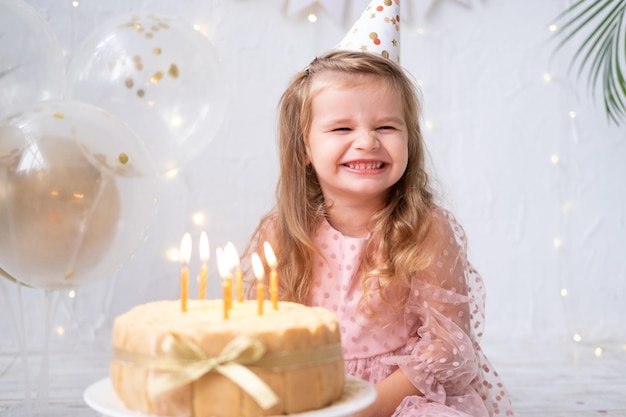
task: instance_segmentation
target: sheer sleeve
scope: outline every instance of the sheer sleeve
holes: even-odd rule
[[[434,238],[430,240],[435,246],[434,255],[429,267],[412,280],[410,297],[405,308],[405,319],[412,328],[410,340],[405,349],[406,355],[388,358],[387,361],[397,364],[416,387],[429,400],[445,404],[447,395],[457,393],[467,387],[477,374],[476,356],[470,334],[470,298],[468,292],[467,272],[468,268],[463,242],[458,240],[446,217],[446,212],[438,211],[435,216],[435,227]]]
[[[398,365],[427,401],[450,405],[466,402],[462,408],[475,410],[476,415],[494,415],[494,408],[483,373],[486,360],[481,353],[478,343],[484,323],[484,290],[481,278],[468,261],[464,231],[451,214],[443,209],[438,209],[435,216],[435,230],[431,244],[434,249],[432,261],[428,268],[412,279],[411,294],[407,303],[404,316],[410,331],[410,338],[402,354],[384,359],[386,363]]]

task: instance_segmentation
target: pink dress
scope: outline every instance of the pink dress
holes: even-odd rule
[[[318,256],[315,260],[313,285],[309,303],[336,312],[339,318],[347,373],[375,384],[385,378],[400,367],[404,373],[424,396],[409,396],[402,401],[393,415],[407,417],[460,417],[514,416],[507,392],[498,375],[480,349],[479,342],[484,324],[484,310],[485,294],[482,279],[467,260],[466,237],[462,228],[450,213],[440,209],[441,219],[449,225],[447,243],[428,269],[413,279],[409,299],[403,310],[384,309],[382,320],[373,321],[357,314],[357,304],[361,295],[359,268],[361,254],[367,240],[344,236],[324,220],[313,239],[329,263]]]

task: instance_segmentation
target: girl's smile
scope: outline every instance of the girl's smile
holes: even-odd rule
[[[361,174],[375,173],[384,167],[385,163],[382,161],[360,160],[358,161],[352,161],[344,163],[343,165],[352,170],[357,171]]]

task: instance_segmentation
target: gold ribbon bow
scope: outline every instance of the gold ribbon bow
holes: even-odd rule
[[[266,383],[244,365],[257,362],[265,353],[266,349],[262,342],[256,339],[244,336],[237,337],[227,344],[218,357],[208,357],[197,344],[190,340],[174,335],[167,335],[162,342],[162,348],[164,356],[160,365],[153,368],[171,371],[151,379],[148,385],[148,394],[153,397],[196,380],[208,372],[215,371],[225,376],[235,383],[255,400],[261,408],[267,409],[277,404],[279,400],[277,396]]]

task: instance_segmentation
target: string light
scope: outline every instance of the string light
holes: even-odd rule
[[[561,207],[561,211],[563,214],[567,214],[571,211],[572,207],[572,203],[569,201],[567,201],[563,203]]]
[[[56,331],[57,335],[62,336],[64,335],[65,331],[64,327],[62,326],[57,326]]]
[[[197,23],[192,25],[193,29],[198,32],[207,37],[209,37],[210,32],[209,30],[209,26],[206,24],[201,24]]]
[[[73,290],[70,290],[68,294],[68,297],[72,299],[75,298],[76,294],[77,293]]]
[[[558,26],[555,24],[551,24],[550,26],[549,24],[548,30],[552,32],[556,32],[558,30]]]
[[[171,117],[170,122],[170,126],[173,127],[178,127],[181,125],[182,125],[183,120],[181,116],[179,115],[175,115]]]
[[[192,220],[194,224],[198,226],[202,226],[204,225],[206,220],[206,216],[205,213],[201,212],[197,212],[192,215]]]
[[[434,124],[430,121],[426,121],[425,124],[425,129],[431,131],[434,129]]]
[[[175,247],[171,247],[167,249],[166,253],[166,257],[169,261],[174,262],[179,262],[180,258],[179,248]]]
[[[177,177],[179,173],[179,170],[176,168],[174,168],[169,170],[163,175],[168,179],[173,179]]]
[[[569,117],[573,119],[576,118],[576,112],[574,111],[569,111]]]
[[[317,22],[317,16],[313,13],[312,13],[308,15],[308,18],[309,22],[313,23]]]
[[[568,290],[566,288],[562,288],[560,292],[560,294],[562,297],[566,297],[568,294]]]
[[[550,160],[552,164],[556,165],[560,162],[560,158],[558,154],[553,154],[550,156]]]
[[[563,242],[562,238],[558,237],[555,237],[553,241],[553,245],[555,249],[559,249],[562,248],[563,244]]]
[[[600,357],[601,357],[603,353],[603,349],[600,347],[596,347],[594,350],[594,356],[599,358]]]
[[[580,334],[576,333],[572,337],[575,342],[581,342],[582,338]]]
[[[548,83],[552,81],[552,75],[549,73],[547,72],[543,74],[543,80],[547,83]]]
[[[75,8],[79,6],[79,1],[75,0],[73,1],[72,2],[72,6]]]

